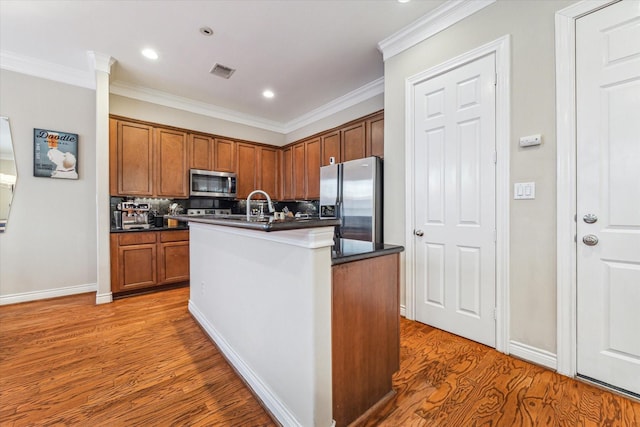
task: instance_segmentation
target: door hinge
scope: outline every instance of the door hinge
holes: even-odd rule
[[[494,151],[493,156],[493,163],[496,164],[497,164],[497,151]]]
[[[497,307],[494,307],[493,312],[493,316],[494,320],[497,320]]]
[[[497,242],[497,230],[494,230],[493,233],[494,243]]]
[[[497,86],[498,75],[496,72],[494,75],[494,86]]]

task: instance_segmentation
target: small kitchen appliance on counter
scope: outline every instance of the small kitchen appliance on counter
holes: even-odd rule
[[[117,205],[118,211],[115,212],[117,224],[118,212],[121,219],[122,229],[126,230],[135,229],[149,229],[150,227],[148,214],[149,214],[150,207],[148,203],[122,202]]]

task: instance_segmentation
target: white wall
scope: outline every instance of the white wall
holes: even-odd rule
[[[290,143],[341,125],[348,122],[381,110],[384,108],[384,94],[380,94],[367,100],[345,109],[332,115],[295,130],[286,135],[286,142]]]
[[[285,138],[283,134],[210,117],[134,99],[112,94],[110,94],[110,114],[161,124],[212,134],[279,146],[285,145]]]
[[[62,292],[95,289],[96,275],[95,150],[95,93],[89,90],[0,69],[0,115],[9,117],[17,165],[18,179],[10,217],[5,233],[0,233],[0,303],[16,302],[15,296],[33,293],[43,296],[55,296]],[[66,180],[33,177],[33,131],[34,127],[75,133],[79,135],[78,164],[79,180]]]
[[[511,34],[511,142],[510,187],[515,182],[536,182],[536,200],[510,200],[510,339],[553,353],[556,348],[556,254],[555,246],[556,208],[556,165],[554,64],[554,13],[574,2],[566,0],[543,1],[537,0],[499,0],[494,4],[398,55],[388,59],[385,64],[385,236],[388,243],[404,244],[405,222],[403,209],[396,209],[405,206],[405,79],[420,72],[507,34]],[[516,143],[519,137],[539,133],[543,135],[543,145],[522,150]]]

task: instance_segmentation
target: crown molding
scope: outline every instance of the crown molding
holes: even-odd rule
[[[32,76],[46,79],[71,85],[95,90],[95,79],[94,70],[82,70],[65,66],[34,58],[21,55],[8,51],[0,51],[0,68]]]
[[[365,101],[384,92],[384,76],[363,86],[336,99],[289,122],[284,125],[285,134],[289,133],[346,109],[361,102]]]
[[[111,83],[110,92],[114,94],[185,111],[255,127],[275,132],[284,133],[284,129],[281,123],[260,118],[256,116],[245,115],[232,110],[206,103],[175,95],[165,92],[140,86],[130,84],[120,81],[115,81]]]
[[[380,94],[384,92],[384,77],[381,77],[293,120],[285,123],[268,120],[255,116],[246,115],[229,109],[152,89],[119,81],[113,81],[110,85],[110,93],[151,103],[258,128],[283,134],[287,134]],[[0,51],[0,68],[28,75],[95,90],[95,71],[110,73],[111,67],[116,61],[109,55],[91,51],[87,52],[90,70],[85,71],[52,63],[6,51]]]
[[[382,52],[384,61],[402,52],[427,39],[462,20],[476,12],[483,9],[497,0],[454,0],[452,1],[447,1],[441,6],[417,20],[413,23],[404,28],[378,43],[378,49]]]

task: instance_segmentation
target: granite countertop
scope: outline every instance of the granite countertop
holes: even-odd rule
[[[256,230],[268,232],[340,225],[340,219],[321,219],[316,217],[306,218],[286,218],[282,220],[276,220],[271,217],[267,217],[263,220],[253,219],[247,222],[246,215],[231,214],[233,215],[172,215],[167,217],[180,221],[181,226],[170,228],[151,228],[147,230],[112,230],[112,232],[177,230],[188,229],[187,222],[192,222]],[[332,248],[332,265],[336,265],[376,257],[397,253],[404,251],[404,246],[385,244],[376,244],[371,242],[347,239],[340,239],[338,248]]]
[[[340,239],[338,247],[332,251],[332,265],[336,265],[371,258],[397,253],[404,251],[404,246],[385,244],[378,244],[371,242],[346,239]]]
[[[119,229],[112,227],[109,233],[122,233],[141,232],[164,231],[169,231],[186,230],[190,229],[186,223],[183,223],[179,225],[174,227],[166,227],[168,226],[158,227],[151,226],[147,229]]]
[[[167,216],[181,221],[201,223],[256,230],[268,232],[275,231],[300,229],[340,225],[340,219],[321,219],[316,217],[306,218],[289,218],[275,220],[271,217],[266,217],[262,220],[255,218],[247,222],[245,215],[194,215],[190,216],[184,215]]]

